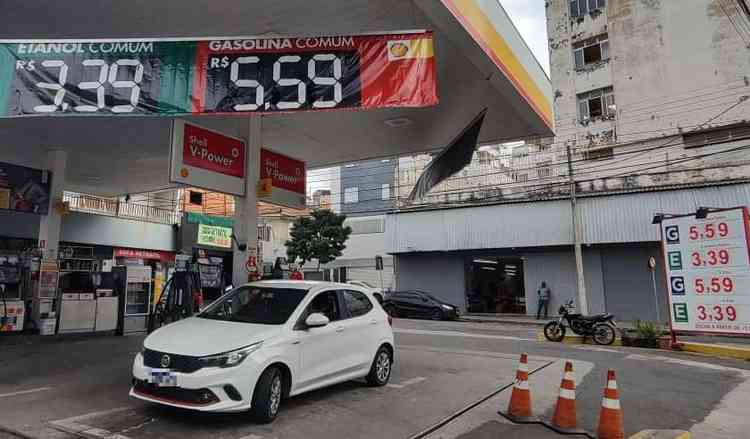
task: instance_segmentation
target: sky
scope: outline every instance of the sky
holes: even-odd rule
[[[549,76],[549,60],[545,10],[545,0],[499,0],[506,11],[528,45]]]

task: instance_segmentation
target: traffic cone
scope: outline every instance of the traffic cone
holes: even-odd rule
[[[625,435],[624,431],[623,420],[614,370],[608,370],[607,383],[604,392],[600,414],[598,430],[598,439],[624,439]]]
[[[519,365],[517,371],[515,383],[512,392],[508,408],[508,415],[515,418],[530,418],[532,415],[530,390],[528,382],[529,373],[528,364],[528,356],[524,352],[521,356]]]
[[[573,374],[573,369],[572,362],[566,360],[564,375],[561,382],[558,399],[552,421],[552,424],[556,427],[565,430],[572,430],[577,428],[576,409],[575,378]]]

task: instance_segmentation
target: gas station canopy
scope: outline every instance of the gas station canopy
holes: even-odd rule
[[[479,139],[480,143],[509,141],[532,136],[547,136],[552,134],[552,98],[549,80],[496,0],[226,0],[102,1],[52,2],[30,0],[5,7],[0,18],[0,39],[8,41],[31,40],[152,39],[175,38],[210,39],[259,38],[293,36],[356,35],[424,30],[434,32],[434,53],[439,104],[423,108],[390,108],[367,110],[318,111],[263,114],[262,145],[306,162],[312,168],[372,158],[427,151],[442,147],[482,108],[488,108],[487,118]],[[68,154],[65,189],[104,196],[169,188],[170,116],[36,117],[0,119],[0,160],[43,169],[47,150],[65,150]],[[248,115],[201,115],[182,118],[232,136],[243,136]]]

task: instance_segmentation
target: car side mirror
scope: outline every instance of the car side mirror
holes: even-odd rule
[[[329,324],[330,320],[324,315],[320,313],[312,313],[306,319],[305,323],[308,328],[323,327]]]

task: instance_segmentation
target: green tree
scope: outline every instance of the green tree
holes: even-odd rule
[[[351,233],[351,228],[343,225],[346,216],[337,214],[329,210],[314,210],[310,217],[301,217],[294,222],[290,233],[291,239],[286,242],[287,256],[290,262],[300,261],[300,266],[313,259],[318,259],[318,271],[321,264],[325,264],[333,261],[342,255],[342,251],[346,248],[345,244]]]

